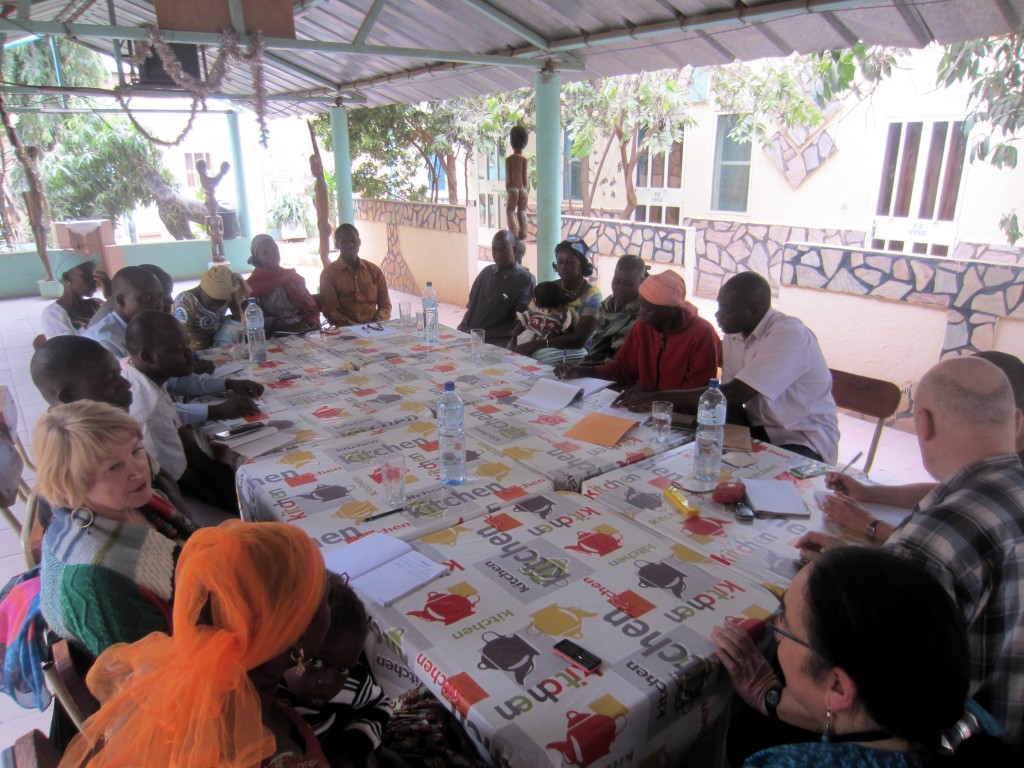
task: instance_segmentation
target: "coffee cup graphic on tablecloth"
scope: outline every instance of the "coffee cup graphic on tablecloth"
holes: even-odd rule
[[[579,640],[583,636],[582,625],[583,618],[595,618],[598,614],[571,607],[565,607],[553,604],[531,614],[531,626],[535,630],[553,637],[568,637]]]

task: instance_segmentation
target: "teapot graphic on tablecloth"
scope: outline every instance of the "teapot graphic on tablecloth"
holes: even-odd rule
[[[485,670],[491,669],[512,672],[518,684],[522,684],[526,678],[534,670],[534,657],[540,653],[525,640],[515,634],[509,635],[503,635],[489,630],[482,635],[484,645],[481,651],[481,659],[478,665],[478,669]]]
[[[659,495],[653,493],[638,491],[631,486],[626,489],[624,496],[624,501],[637,509],[645,509],[652,510],[661,507],[661,499]]]
[[[555,505],[553,501],[543,496],[537,496],[532,498],[516,503],[513,509],[518,512],[531,513],[539,515],[542,519],[546,519],[549,514],[553,511]]]
[[[337,500],[345,497],[350,493],[355,490],[355,485],[344,486],[323,484],[319,484],[311,492],[298,494],[300,497],[315,501],[319,501],[324,502]]]
[[[613,534],[597,531],[579,531],[577,544],[565,546],[564,549],[581,552],[585,554],[595,554],[603,556],[620,549],[622,536],[618,533]]]
[[[639,586],[646,589],[651,587],[665,589],[669,591],[678,598],[682,598],[682,594],[685,590],[685,574],[669,564],[662,562],[653,563],[637,559],[634,564],[638,569]]]
[[[479,595],[464,596],[459,594],[430,592],[422,610],[407,612],[408,616],[415,616],[431,622],[442,622],[447,626],[462,620],[474,614],[474,609],[481,599]]]
[[[585,768],[609,753],[615,737],[620,733],[626,722],[625,715],[619,714],[614,717],[598,713],[583,713],[570,710],[567,714],[568,725],[564,741],[548,743],[545,748],[557,750],[566,762],[579,768]]]

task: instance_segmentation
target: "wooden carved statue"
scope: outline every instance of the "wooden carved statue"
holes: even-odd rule
[[[319,236],[319,252],[323,267],[326,269],[330,264],[329,255],[331,243],[332,229],[329,217],[329,209],[330,205],[328,189],[325,179],[321,157],[312,123],[307,121],[308,127],[313,148],[313,153],[309,159],[310,166],[314,181],[314,203],[317,220],[317,228]]]
[[[230,169],[230,165],[226,162],[221,163],[219,173],[213,176],[207,174],[206,161],[201,159],[196,162],[196,170],[204,190],[207,213],[206,222],[210,238],[214,263],[227,261],[224,254],[223,219],[218,212],[218,204],[215,193],[216,187]]]
[[[42,152],[38,146],[32,145],[27,146],[23,145],[11,121],[2,99],[0,99],[0,115],[9,140],[24,170],[28,189],[23,195],[26,211],[38,254],[44,266],[48,280],[54,279],[47,252],[49,227],[50,223],[49,208],[40,171]]]
[[[510,144],[514,152],[506,158],[506,175],[505,179],[507,196],[506,213],[506,226],[518,241],[525,241],[527,236],[527,213],[529,209],[529,160],[522,154],[528,142],[529,134],[523,126],[517,125],[510,130]]]

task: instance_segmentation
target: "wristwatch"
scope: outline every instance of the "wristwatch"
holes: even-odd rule
[[[873,519],[866,525],[865,533],[868,538],[873,541],[876,539],[876,535],[877,529],[881,521],[878,519]]]
[[[764,694],[763,701],[767,715],[772,721],[779,721],[777,710],[780,703],[783,690],[782,686],[777,685],[768,689]]]

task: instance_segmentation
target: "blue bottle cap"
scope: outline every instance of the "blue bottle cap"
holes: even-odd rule
[[[446,381],[444,386],[446,392],[453,391],[455,390],[455,387],[454,382],[448,381],[447,383]]]

